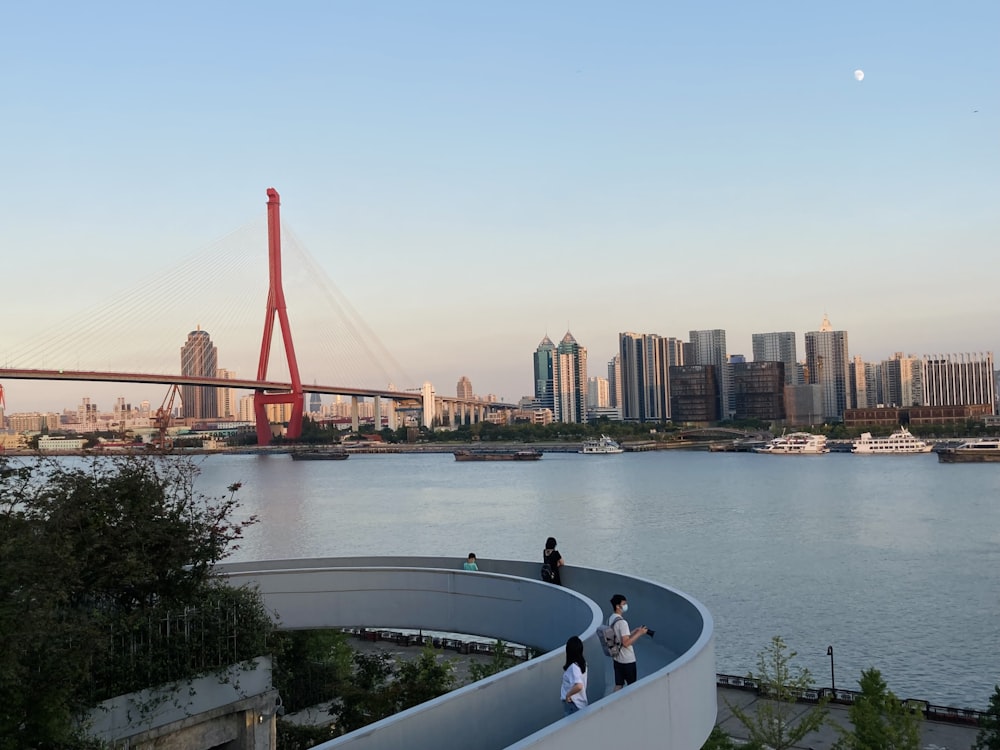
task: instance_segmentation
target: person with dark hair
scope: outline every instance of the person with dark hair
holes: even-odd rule
[[[467,560],[463,565],[463,569],[466,571],[478,571],[477,559],[475,553],[469,553]]]
[[[560,693],[565,715],[570,715],[587,706],[588,702],[586,691],[587,685],[587,665],[584,657],[583,644],[579,636],[571,636],[567,641],[565,646],[566,658]]]
[[[564,565],[563,557],[556,548],[557,542],[554,537],[548,537],[543,552],[542,580],[558,585],[562,585],[560,568]]]
[[[608,625],[613,628],[621,644],[620,651],[613,657],[615,691],[621,690],[626,684],[633,684],[637,679],[636,658],[632,647],[633,643],[649,631],[645,626],[641,626],[630,632],[629,626],[623,615],[628,611],[628,604],[625,596],[621,594],[616,594],[611,597],[610,603],[613,608],[613,612],[608,621]]]

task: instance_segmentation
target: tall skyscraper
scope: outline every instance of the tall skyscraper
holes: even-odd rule
[[[641,334],[626,332],[619,334],[619,360],[621,364],[621,399],[620,412],[623,420],[643,422],[669,420],[671,416],[669,367],[683,364],[683,343],[676,339],[662,337],[656,334]]]
[[[319,415],[322,411],[322,397],[320,393],[314,393],[316,392],[310,394],[309,401],[309,414]]]
[[[617,410],[619,419],[621,418],[622,391],[621,388],[621,363],[620,354],[615,354],[607,364],[609,388],[609,406]]]
[[[712,365],[715,369],[719,400],[718,409],[719,419],[725,420],[731,418],[734,412],[732,397],[732,371],[728,360],[725,330],[719,329],[689,331],[690,359],[685,352],[685,365]]]
[[[897,352],[889,359],[882,362],[879,371],[881,381],[878,391],[880,395],[879,403],[885,406],[904,407],[923,405],[923,397],[921,385],[921,364],[919,359],[914,356],[906,356],[901,352]]]
[[[212,343],[208,333],[199,328],[189,333],[187,341],[181,349],[181,374],[187,376],[216,378],[217,368],[217,349]],[[216,387],[184,385],[181,390],[183,405],[184,418],[214,419],[218,416]]]
[[[554,410],[553,363],[556,347],[546,334],[535,351],[533,358],[534,380],[534,395],[538,408]]]
[[[845,410],[853,406],[849,385],[850,381],[850,361],[848,353],[848,339],[846,331],[834,331],[825,314],[819,331],[807,332],[805,336],[806,358],[806,365],[808,373],[808,383],[822,386],[824,418],[830,420],[841,420]]]
[[[925,406],[990,405],[992,413],[996,411],[996,394],[993,367],[993,352],[937,355],[925,355],[921,360],[921,380]]]
[[[752,353],[754,362],[763,362],[768,361],[784,363],[785,385],[798,385],[798,374],[796,344],[796,336],[794,332],[752,333]]]
[[[456,389],[457,398],[465,400],[471,400],[473,397],[473,391],[470,379],[466,376],[462,375],[458,381]]]
[[[554,408],[553,413],[554,421],[570,423],[586,422],[587,376],[587,350],[579,344],[568,330],[559,345],[552,360]]]

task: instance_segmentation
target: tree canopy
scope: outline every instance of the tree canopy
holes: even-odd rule
[[[236,520],[238,483],[230,486],[222,497],[208,498],[193,491],[197,470],[189,460],[160,457],[121,456],[84,459],[39,459],[26,463],[0,458],[0,749],[30,746],[69,746],[76,736],[76,720],[82,710],[106,698],[238,662],[266,652],[265,641],[273,626],[255,591],[225,587],[212,576],[212,567],[233,552],[254,517]],[[232,641],[238,647],[218,649],[218,645]],[[241,637],[232,639],[234,627]]]

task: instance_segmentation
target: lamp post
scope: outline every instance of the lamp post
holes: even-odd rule
[[[835,683],[834,660],[834,654],[832,645],[830,645],[827,650],[827,654],[830,658],[831,678],[831,688],[833,693],[833,697],[836,698],[835,691]]]

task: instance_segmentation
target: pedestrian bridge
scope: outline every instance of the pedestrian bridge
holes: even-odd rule
[[[479,573],[460,570],[464,558],[400,557],[391,556],[284,560],[224,564],[219,569],[234,585],[255,584],[283,629],[366,627],[439,630],[526,644],[543,650],[542,656],[321,745],[324,750],[440,750],[447,748],[486,750],[578,750],[582,747],[658,747],[667,750],[699,750],[715,725],[717,708],[713,621],[705,607],[684,593],[649,580],[596,569],[567,566],[562,569],[563,588],[538,581],[539,563],[479,559]],[[656,632],[636,643],[639,682],[612,694],[612,669],[598,642],[595,629],[610,612],[609,598],[616,592],[625,595],[631,607],[627,619],[633,627],[644,624]],[[588,666],[588,709],[566,718],[559,700],[565,642],[572,634],[583,638]]]

